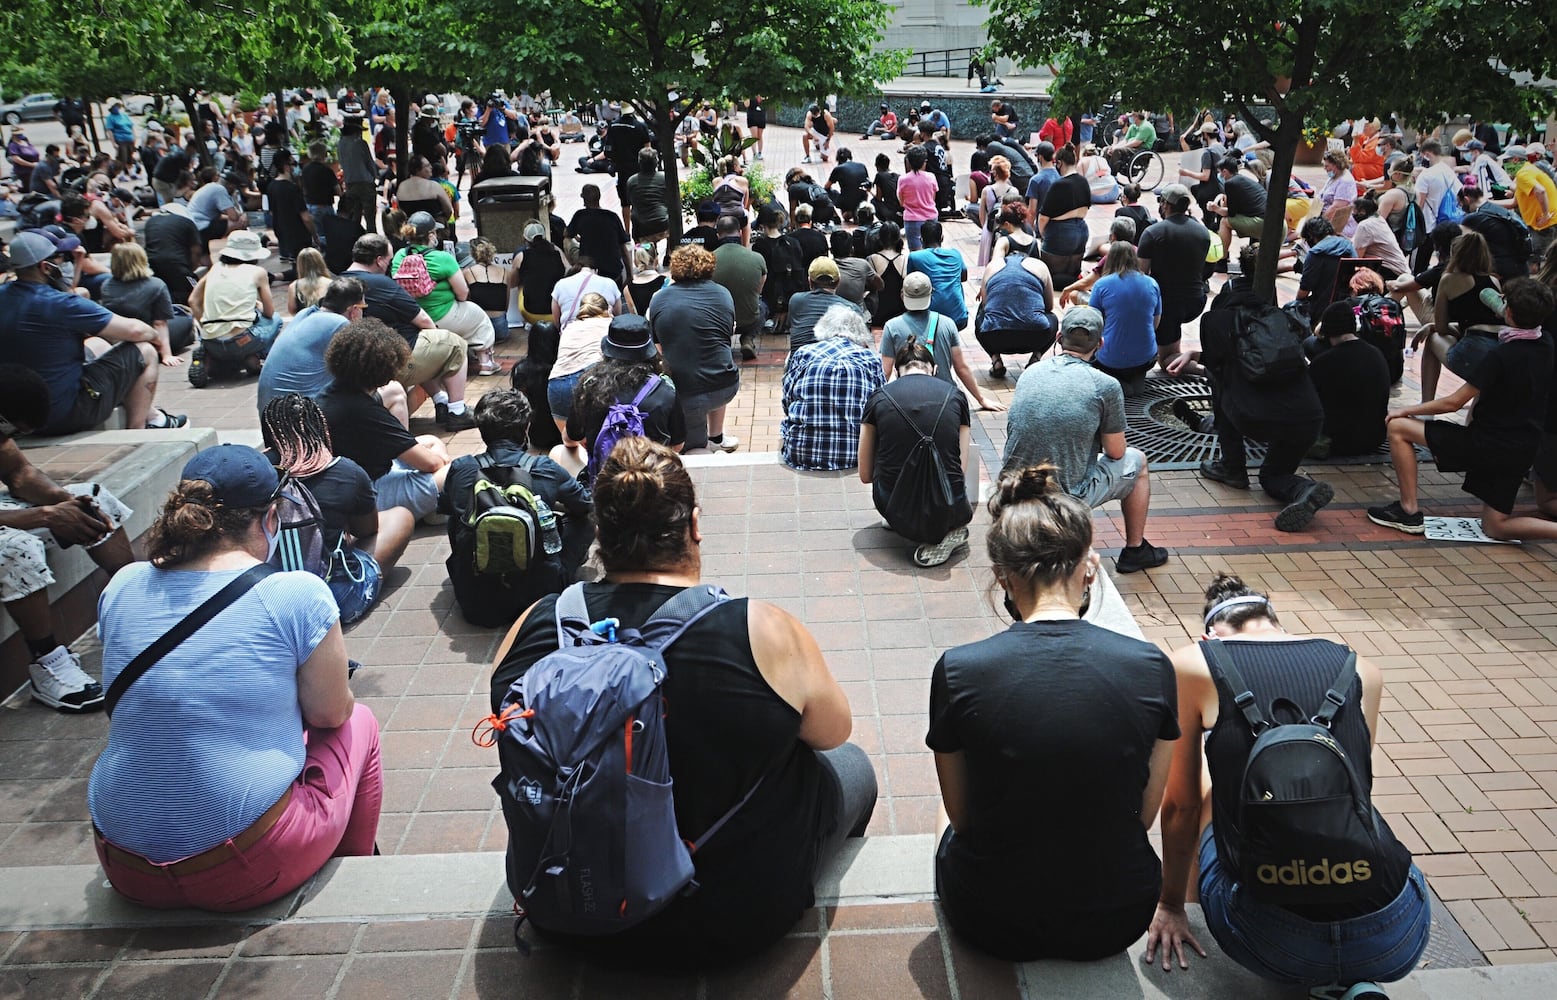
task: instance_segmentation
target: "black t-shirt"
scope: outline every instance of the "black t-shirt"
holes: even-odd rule
[[[1061,177],[1051,185],[1040,208],[1040,214],[1052,219],[1057,218],[1078,208],[1090,206],[1091,202],[1090,188],[1085,178],[1078,173],[1072,172]]]
[[[188,155],[183,147],[175,144],[159,159],[152,175],[155,180],[170,184],[175,183],[182,172],[189,169],[190,162]]]
[[[414,349],[421,330],[413,322],[422,309],[413,297],[392,278],[374,272],[359,270],[350,270],[344,275],[360,281],[364,289],[364,300],[367,304],[364,315],[381,321],[401,334]]]
[[[172,212],[159,212],[147,220],[144,233],[145,251],[149,261],[154,265],[193,268],[193,254],[198,252],[202,244],[198,226],[190,219]]]
[[[280,252],[283,256],[295,257],[300,250],[313,244],[313,239],[301,217],[308,207],[302,189],[290,178],[276,178],[267,186],[266,193]]]
[[[637,173],[638,152],[650,141],[650,136],[644,124],[636,120],[630,121],[619,120],[609,126],[606,136],[606,144],[610,147],[609,156],[619,175],[624,179]]]
[[[1205,294],[1204,268],[1211,235],[1202,222],[1186,215],[1163,218],[1149,227],[1139,236],[1138,251],[1140,257],[1150,261],[1151,276],[1158,284],[1164,299],[1195,299]]]
[[[417,444],[416,440],[376,398],[365,393],[333,385],[317,400],[325,415],[333,446],[337,454],[353,460],[375,481],[390,471],[393,460]]]
[[[1121,205],[1115,209],[1115,217],[1126,217],[1132,219],[1136,225],[1136,233],[1135,238],[1137,243],[1145,231],[1155,220],[1148,209],[1141,205],[1136,204],[1132,205]]]
[[[870,179],[869,171],[864,164],[852,160],[837,164],[831,172],[827,184],[830,187],[837,184],[839,191],[838,199],[840,205],[851,208],[857,205],[864,200]]]
[[[789,235],[794,237],[801,247],[803,267],[808,269],[812,261],[830,254],[830,243],[827,235],[812,227],[792,229]]]
[[[300,173],[301,186],[306,203],[310,205],[332,205],[334,198],[337,181],[334,171],[325,163],[314,161],[304,166]]]
[[[533,315],[545,315],[550,313],[552,292],[557,282],[565,276],[566,269],[560,253],[552,243],[536,243],[528,246],[519,258],[518,272],[522,293],[521,308]]]
[[[734,599],[695,622],[667,654],[665,731],[677,823],[682,834],[697,838],[762,778],[754,795],[695,856],[699,891],[677,897],[666,909],[626,931],[611,935],[571,938],[569,944],[621,960],[649,956],[657,966],[738,959],[768,945],[791,929],[812,900],[814,872],[824,835],[823,818],[838,805],[833,787],[823,776],[817,755],[799,740],[800,715],[762,678],[751,653],[746,599]],[[558,648],[554,597],[537,602],[492,678],[491,701],[495,712],[513,683],[543,655]],[[591,618],[616,617],[623,627],[638,628],[679,589],[656,584],[585,584],[585,594]]]
[[[894,221],[902,212],[897,196],[898,174],[889,170],[876,172],[873,182],[883,221]]]
[[[1331,438],[1331,453],[1338,455],[1358,455],[1374,453],[1383,443],[1386,435],[1384,416],[1387,411],[1391,384],[1387,361],[1377,347],[1359,339],[1336,344],[1318,354],[1311,362],[1309,374],[1324,411],[1323,433]]]
[[[567,227],[567,235],[579,239],[579,254],[591,258],[596,270],[608,276],[620,276],[622,269],[622,246],[628,242],[628,237],[618,214],[599,208],[584,208],[575,213]]]
[[[876,427],[876,444],[872,490],[878,509],[885,505],[913,447],[918,444],[921,433],[927,433],[934,427],[934,440],[957,503],[967,503],[961,455],[960,428],[971,424],[969,406],[961,391],[936,377],[911,373],[888,383],[871,395],[865,406],[861,422]],[[897,411],[900,406],[912,420],[912,425]]]
[[[1246,173],[1240,172],[1222,182],[1229,216],[1263,217],[1266,209],[1266,191],[1257,179]]]
[[[351,459],[339,456],[324,470],[302,480],[318,502],[324,523],[324,543],[327,554],[334,549],[343,533],[348,532],[350,519],[373,513],[377,510],[376,489],[372,480],[361,466]]]
[[[669,380],[661,378],[658,385],[639,406],[645,415],[644,436],[668,446],[684,444],[686,436],[684,415],[679,404],[675,388]],[[585,442],[587,450],[592,453],[593,445],[605,421],[606,412],[583,412],[575,406],[571,411],[566,424],[566,434],[569,440]],[[620,403],[630,403],[637,394],[637,389],[621,394]]]
[[[1552,336],[1544,334],[1536,340],[1514,340],[1499,344],[1483,358],[1465,381],[1480,390],[1470,424],[1471,439],[1477,451],[1498,464],[1526,464],[1532,460],[1542,438],[1547,410],[1547,395],[1552,377],[1554,352]]]
[[[1155,902],[1161,888],[1161,862],[1150,845],[1140,812],[1156,742],[1179,738],[1175,674],[1169,660],[1156,646],[1077,620],[1020,622],[985,640],[948,650],[932,670],[928,746],[937,753],[963,753],[968,777],[966,819],[951,842],[938,872],[940,896],[975,912],[996,939],[1053,917],[1053,911],[1094,911]],[[1068,804],[1065,821],[1057,821],[1053,808],[1060,802]]]
[[[647,226],[651,223],[668,223],[668,213],[665,200],[665,174],[656,171],[651,173],[637,173],[627,183],[635,228],[642,232],[640,225]]]
[[[719,243],[715,226],[703,224],[686,231],[682,236],[680,242],[680,246],[696,246],[711,252]]]
[[[159,278],[152,277],[141,280],[124,282],[111,278],[102,286],[100,304],[115,314],[149,323],[171,320],[173,316],[172,303],[167,285]]]

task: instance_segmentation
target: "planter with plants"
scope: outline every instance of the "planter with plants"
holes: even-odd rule
[[[715,135],[701,135],[690,151],[695,165],[680,180],[681,207],[684,219],[695,220],[697,207],[712,198],[715,184],[720,177],[716,172],[718,163],[728,155],[743,159],[746,151],[755,145],[756,139],[744,137],[727,121]],[[754,161],[743,170],[750,189],[750,202],[754,209],[767,203],[772,199],[776,186],[775,182],[766,175],[762,163]]]

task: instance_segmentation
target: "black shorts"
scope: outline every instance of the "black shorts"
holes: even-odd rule
[[[1203,292],[1199,297],[1188,299],[1178,299],[1163,295],[1160,321],[1155,332],[1156,343],[1160,347],[1167,347],[1180,342],[1182,338],[1182,325],[1200,316],[1205,309],[1207,300]]]
[[[1471,428],[1448,421],[1435,420],[1425,423],[1426,443],[1440,472],[1466,474],[1461,490],[1476,497],[1492,508],[1506,515],[1512,515],[1525,473],[1530,469],[1534,456],[1489,459],[1485,446],[1474,443]]]
[[[122,341],[102,355],[83,366],[80,386],[70,412],[44,429],[43,433],[53,435],[69,434],[94,428],[104,423],[128,393],[144,369],[146,362],[137,344]]]

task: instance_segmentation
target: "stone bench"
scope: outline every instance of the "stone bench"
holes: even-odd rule
[[[174,430],[101,430],[57,438],[20,438],[28,459],[61,484],[86,481],[98,482],[134,511],[125,529],[134,545],[149,527],[192,453],[218,443],[214,429],[188,427]],[[57,582],[49,588],[50,603],[58,619],[60,638],[73,638],[95,625],[97,597],[108,580],[84,550],[78,547],[51,554],[51,566]],[[0,695],[8,695],[27,682],[28,650],[9,615],[0,616]]]

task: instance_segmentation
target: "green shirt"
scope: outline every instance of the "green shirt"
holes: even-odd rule
[[[1143,122],[1138,125],[1131,125],[1127,131],[1125,137],[1126,141],[1141,139],[1142,149],[1150,149],[1155,145],[1157,134],[1155,128],[1148,122]]]
[[[435,283],[434,288],[424,297],[417,300],[421,307],[436,324],[455,306],[456,298],[447,280],[461,271],[455,256],[441,250],[427,249],[423,254],[425,264],[430,276]],[[388,271],[391,278],[395,275],[409,249],[402,249],[395,254]]]

